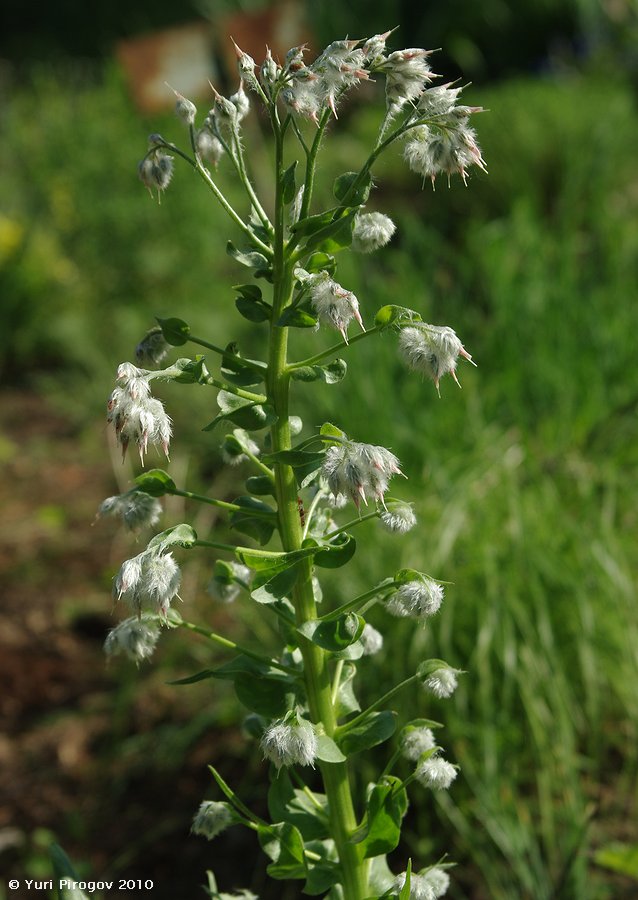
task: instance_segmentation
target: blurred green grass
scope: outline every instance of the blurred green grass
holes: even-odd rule
[[[333,574],[330,588],[341,600],[406,564],[452,582],[442,612],[429,629],[417,630],[376,614],[389,648],[381,663],[367,661],[360,692],[369,700],[428,656],[440,656],[467,672],[453,701],[427,709],[420,694],[405,696],[401,716],[430,715],[446,723],[441,741],[462,772],[449,796],[415,798],[404,853],[425,861],[447,851],[458,861],[456,897],[603,900],[631,895],[632,885],[594,866],[591,852],[617,839],[634,840],[638,713],[638,615],[636,611],[637,455],[635,337],[638,332],[638,180],[633,157],[638,135],[635,97],[622,81],[573,76],[561,79],[521,80],[467,94],[491,110],[476,121],[490,175],[422,191],[395,152],[382,164],[370,207],[392,214],[400,229],[392,247],[373,258],[344,257],[338,278],[358,295],[366,321],[386,302],[414,307],[429,321],[454,327],[480,366],[461,370],[462,393],[448,378],[442,385],[443,399],[400,364],[392,335],[352,347],[348,379],[332,388],[300,387],[295,402],[309,429],[329,418],[357,439],[393,447],[411,480],[396,490],[416,500],[420,527],[402,540],[360,527],[360,551],[350,569]],[[75,418],[93,421],[114,369],[157,315],[180,315],[218,345],[237,336],[229,285],[245,279],[223,252],[232,231],[191,173],[181,168],[159,208],[145,196],[134,171],[150,130],[179,135],[176,121],[143,123],[131,107],[117,73],[108,70],[104,79],[35,74],[31,84],[13,91],[1,119],[0,288],[6,320],[0,351],[4,377],[40,385]],[[323,184],[360,162],[377,117],[361,105],[344,114],[321,170]],[[178,389],[166,398],[181,427],[195,439],[211,399]],[[330,338],[299,332],[292,343],[300,357]],[[258,355],[261,339],[243,323],[242,347]],[[255,129],[245,138],[249,151],[268,152]]]

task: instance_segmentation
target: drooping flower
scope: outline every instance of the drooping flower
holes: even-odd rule
[[[399,340],[399,350],[402,357],[410,368],[423,374],[432,379],[438,392],[440,380],[446,373],[450,373],[458,385],[456,368],[459,355],[473,364],[471,355],[466,351],[453,329],[447,326],[437,326],[421,323],[402,328]]]
[[[355,252],[370,253],[387,245],[396,231],[396,227],[393,221],[387,216],[378,212],[362,213],[355,216],[353,229],[352,248]]]
[[[158,499],[139,491],[130,491],[123,494],[110,497],[103,501],[98,510],[98,517],[106,515],[119,516],[127,528],[132,531],[137,531],[142,528],[155,526],[161,517],[162,507]]]
[[[181,573],[178,565],[170,552],[162,553],[153,548],[144,551],[135,557],[124,562],[114,580],[113,593],[115,599],[126,601],[139,616],[145,607],[160,615],[166,617],[171,602],[178,592],[181,580]]]
[[[191,833],[203,836],[211,840],[233,823],[233,816],[228,804],[224,802],[207,801],[203,801],[200,805],[198,810],[193,820],[191,828]]]
[[[160,326],[153,326],[146,334],[138,344],[135,349],[135,356],[136,360],[140,365],[144,363],[150,363],[154,365],[159,365],[169,352],[170,346],[164,337],[162,330]]]
[[[171,421],[160,401],[150,396],[150,378],[158,374],[134,367],[130,362],[119,365],[117,376],[117,385],[110,396],[107,406],[107,421],[113,424],[124,456],[131,441],[137,444],[142,465],[149,444],[160,445],[167,457],[172,430]]]
[[[418,765],[415,771],[415,777],[423,786],[431,788],[435,790],[444,790],[448,789],[457,776],[458,772],[456,767],[440,756],[434,755],[425,760]]]
[[[104,649],[107,655],[111,656],[123,653],[138,665],[143,660],[151,657],[160,635],[160,628],[156,620],[153,616],[145,614],[140,617],[132,617],[123,621],[110,631],[104,643]]]
[[[426,84],[436,77],[432,72],[427,60],[432,52],[419,48],[410,48],[390,53],[380,67],[386,74],[386,98],[388,110],[391,115],[395,114],[406,104],[420,96]]]
[[[224,147],[220,140],[212,131],[210,125],[210,119],[206,119],[203,127],[198,130],[195,137],[195,148],[202,160],[211,164],[216,167],[224,153]]]
[[[317,754],[317,739],[312,723],[296,714],[272,723],[264,732],[261,739],[261,748],[265,758],[269,760],[279,769],[283,766],[302,765],[300,766],[314,765]]]
[[[402,583],[386,602],[386,607],[390,613],[398,617],[423,618],[432,616],[440,609],[444,593],[443,585],[422,574],[419,578]]]
[[[380,519],[385,528],[389,531],[394,533],[403,534],[411,530],[416,524],[417,520],[411,504],[406,502],[398,501],[394,501],[388,509],[385,509],[381,514]]]
[[[423,676],[421,683],[423,688],[430,693],[439,699],[447,699],[453,694],[458,685],[458,675],[461,671],[442,664]]]
[[[359,310],[358,301],[354,293],[345,289],[330,277],[326,271],[316,274],[300,274],[300,279],[309,289],[312,305],[320,325],[326,325],[340,331],[345,342],[348,343],[347,328],[354,317],[364,332],[365,330]]]
[[[321,103],[327,105],[337,118],[336,103],[338,99],[345,91],[354,86],[361,80],[367,80],[369,76],[365,69],[366,59],[364,51],[357,47],[360,41],[352,40],[341,40],[332,42],[310,66],[310,70],[318,79],[316,90],[321,99]]]
[[[358,508],[361,500],[367,505],[367,498],[371,496],[375,501],[383,503],[383,497],[388,488],[390,478],[395,474],[401,474],[398,458],[390,451],[383,447],[347,441],[328,448],[322,467],[321,474],[326,480],[332,494],[336,497],[343,495],[351,498]]]
[[[174,169],[173,158],[168,155],[162,148],[153,148],[138,165],[138,171],[139,177],[143,184],[151,191],[156,188],[158,195],[168,187],[172,178]]]
[[[449,181],[452,174],[460,174],[465,184],[467,176],[467,169],[474,164],[486,172],[487,170],[479,148],[474,130],[468,125],[466,120],[462,119],[453,127],[433,128],[427,125],[418,126],[409,132],[410,138],[404,147],[404,156],[410,168],[425,178],[430,178],[433,186],[437,175],[443,173],[447,175]]]
[[[434,866],[420,873],[420,877],[429,884],[433,891],[436,898],[442,897],[446,894],[450,884],[450,877],[446,871],[441,866]]]
[[[363,656],[372,656],[379,652],[383,646],[383,637],[381,633],[367,622],[358,640],[363,644]]]
[[[446,872],[440,867],[436,866],[418,873],[412,872],[410,878],[410,900],[436,900],[447,892],[450,883],[450,879]],[[403,889],[406,879],[406,873],[402,873],[395,878],[394,889],[399,892]]]

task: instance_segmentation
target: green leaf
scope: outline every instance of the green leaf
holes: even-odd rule
[[[235,691],[239,700],[247,709],[269,718],[278,718],[284,716],[294,703],[296,692],[296,686],[292,679],[282,673],[270,676],[261,674],[257,679],[254,673],[239,673],[233,678]]]
[[[333,437],[342,439],[346,439],[347,435],[340,429],[336,426],[329,422],[327,422],[321,425],[320,431],[320,435],[328,437]]]
[[[342,202],[347,198],[348,203],[352,205],[356,204],[361,205],[365,204],[368,200],[372,184],[372,179],[369,172],[361,178],[359,186],[351,193],[350,192],[355,182],[360,174],[356,172],[346,172],[336,178],[333,187],[333,194],[338,201]]]
[[[271,538],[276,525],[276,512],[267,504],[252,497],[245,496],[234,499],[234,503],[242,507],[242,511],[235,511],[230,518],[230,524],[232,528],[255,539],[262,545],[266,544]],[[255,515],[254,511],[258,511],[259,515]]]
[[[197,535],[194,529],[188,523],[183,523],[172,527],[160,533],[152,538],[148,545],[148,549],[157,548],[160,552],[164,552],[169,547],[177,545],[189,549],[197,540]]]
[[[322,462],[325,455],[325,451],[312,451],[289,449],[291,450],[284,450],[264,455],[264,459],[269,464],[274,463],[278,463],[291,466],[295,468],[305,467],[308,463]]]
[[[338,728],[335,738],[342,751],[348,756],[354,753],[369,749],[385,741],[394,733],[396,726],[396,714],[388,710],[378,712],[373,712],[360,723],[347,730],[340,736]],[[341,728],[347,729],[347,725]]]
[[[163,496],[167,493],[173,493],[177,488],[172,478],[164,470],[158,469],[152,469],[136,477],[135,481],[136,487],[133,489],[142,492],[154,497],[159,497]]]
[[[294,551],[264,555],[265,551],[252,551],[246,548],[238,548],[234,553],[241,562],[256,571],[263,571],[270,570],[272,576],[296,564],[296,563],[313,555],[315,548],[304,548]]]
[[[311,254],[305,262],[304,267],[308,273],[314,274],[325,270],[329,275],[333,275],[336,271],[337,265],[335,257],[325,252],[316,252]]]
[[[316,738],[317,742],[317,758],[324,762],[335,764],[345,762],[346,758],[333,739],[326,735],[318,734]]]
[[[298,629],[299,633],[321,648],[334,652],[341,651],[356,641],[360,636],[365,625],[365,620],[361,617],[354,613],[348,613],[336,619],[326,621],[318,620],[309,620],[303,623]]]
[[[229,392],[220,390],[217,397],[217,401],[222,411],[214,420],[204,427],[203,431],[213,430],[216,425],[223,421],[229,421],[248,430],[259,430],[272,424],[277,418],[273,408],[269,405],[256,403],[237,396]]]
[[[246,299],[257,303],[262,301],[262,292],[260,286],[250,283],[233,285],[233,289],[243,297]]]
[[[310,236],[306,242],[306,250],[312,249],[330,254],[335,253],[349,246],[352,242],[352,233],[355,216],[359,208],[355,207],[349,209],[345,209],[339,218]]]
[[[351,662],[345,662],[342,669],[338,692],[336,702],[336,713],[337,719],[360,711],[360,705],[355,695],[353,682],[356,674],[356,666]]]
[[[231,343],[227,347],[222,360],[221,373],[227,382],[241,386],[249,386],[257,384],[265,380],[267,373],[267,364],[260,360],[245,360],[239,355],[236,343]]]
[[[312,896],[325,895],[325,892],[335,885],[340,883],[342,876],[337,861],[323,860],[321,862],[309,864],[309,870],[308,877],[302,891],[303,894]],[[313,842],[306,847],[310,851],[316,852],[315,842]]]
[[[269,674],[277,675],[280,671],[270,666],[267,660],[262,661],[240,654],[221,666],[214,669],[206,669],[191,675],[167,683],[174,685],[186,685],[209,679],[226,680],[233,681],[241,673],[256,679],[263,677]]]
[[[629,877],[638,881],[638,844],[633,844],[614,842],[606,845],[598,849],[594,855],[594,860],[596,864]]]
[[[275,602],[289,595],[293,588],[299,573],[298,566],[292,566],[267,579],[268,571],[257,574],[254,579],[251,593],[251,597],[257,602],[266,604]]]
[[[251,494],[259,496],[275,496],[275,486],[273,481],[268,475],[261,475],[259,476],[251,476],[247,478],[245,484],[246,488]]]
[[[375,316],[374,325],[382,330],[387,328],[393,325],[397,325],[403,322],[418,322],[422,321],[421,317],[417,312],[405,307],[394,305],[386,305],[379,309]]]
[[[236,248],[232,241],[228,241],[226,248],[227,254],[234,258],[241,265],[261,271],[267,271],[269,266],[267,258],[261,253],[256,251],[248,250],[243,251]]]
[[[291,227],[291,233],[301,239],[308,237],[315,234],[333,223],[335,214],[339,212],[339,207],[334,207],[321,213],[301,219]]]
[[[182,346],[189,339],[190,333],[190,326],[184,321],[178,318],[156,318],[166,341],[173,346]]]
[[[298,306],[288,306],[275,324],[280,327],[313,328],[317,323],[316,317],[304,309]]]
[[[365,859],[388,853],[395,849],[398,845],[401,833],[401,824],[408,807],[407,793],[400,779],[393,776],[385,776],[382,781],[374,786],[368,798],[367,805],[366,833],[361,842]]]
[[[411,886],[412,864],[411,859],[409,859],[406,870],[406,875],[405,882],[399,894],[398,900],[410,900],[411,894]]]
[[[282,189],[282,197],[284,204],[289,205],[294,199],[296,194],[295,171],[298,164],[296,159],[286,170],[283,175],[281,183]]]
[[[172,381],[185,384],[196,383],[205,383],[209,376],[209,373],[204,363],[204,355],[197,355],[194,359],[184,358],[179,359],[170,367],[179,370],[179,373],[171,377]]]
[[[306,878],[308,873],[305,858],[303,839],[298,829],[289,822],[265,826],[258,826],[258,836],[260,844],[265,853],[273,861],[267,866],[267,871],[270,876],[279,880]]]
[[[239,313],[246,319],[255,323],[261,323],[269,320],[272,312],[272,308],[268,303],[261,301],[257,302],[243,297],[236,298],[235,305]]]
[[[297,827],[305,841],[312,840],[321,840],[329,837],[330,833],[326,798],[324,794],[312,792],[312,798],[304,791],[293,787],[289,774],[283,768],[272,780],[268,794],[268,808],[270,816],[274,821],[286,821]]]
[[[338,568],[348,563],[353,556],[356,550],[356,541],[353,536],[347,533],[341,533],[327,544],[322,545],[322,548],[315,554],[314,561],[317,566],[331,569]],[[302,545],[306,547],[306,542]]]
[[[292,379],[309,382],[321,379],[328,384],[334,384],[339,382],[345,377],[347,370],[347,365],[345,361],[340,358],[325,366],[316,365],[293,369],[292,374]]]
[[[58,900],[88,900],[88,895],[83,891],[78,888],[67,888],[63,886],[65,881],[81,881],[70,860],[62,848],[56,843],[52,843],[49,848],[49,855],[53,869],[55,889]]]

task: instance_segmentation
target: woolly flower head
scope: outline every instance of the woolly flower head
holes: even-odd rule
[[[366,59],[364,51],[356,46],[360,41],[341,40],[332,42],[309,68],[312,75],[317,79],[316,92],[320,98],[321,105],[327,105],[336,117],[336,102],[345,91],[354,86],[361,80],[366,80],[369,76],[365,69]]]
[[[411,873],[410,880],[410,900],[436,900],[447,892],[450,880],[446,872],[441,867],[433,867],[420,873]],[[406,880],[406,873],[402,873],[395,878],[394,887],[398,894],[403,888]]]
[[[433,732],[429,727],[412,725],[403,729],[400,738],[400,748],[402,756],[406,759],[416,762],[423,753],[432,750],[436,747],[436,740]]]
[[[265,758],[272,762],[279,770],[283,766],[301,765],[302,766],[313,765],[317,756],[317,739],[312,723],[296,714],[289,715],[285,718],[275,721],[264,732],[261,739],[261,748]]]
[[[171,602],[178,592],[181,579],[181,573],[178,565],[170,552],[162,553],[153,548],[145,550],[137,556],[124,562],[114,581],[113,594],[115,599],[127,602],[135,612],[140,613],[143,608],[149,608],[152,612],[166,617]]]
[[[440,756],[434,755],[419,763],[415,771],[415,778],[424,786],[436,790],[447,790],[451,785],[457,776],[457,768]]]
[[[172,178],[174,169],[173,158],[169,156],[160,148],[152,148],[149,152],[139,164],[138,169],[139,178],[146,187],[152,192],[153,188],[157,190],[159,199],[159,194],[167,188]]]
[[[406,104],[420,96],[426,84],[436,77],[431,71],[427,58],[433,52],[418,48],[410,48],[392,52],[380,67],[386,74],[386,97],[388,110],[391,115],[395,114]]]
[[[117,374],[117,383],[107,403],[107,421],[114,425],[117,439],[122,448],[123,458],[131,441],[137,444],[142,465],[149,445],[160,445],[167,457],[172,430],[171,421],[160,401],[150,396],[150,378],[158,374],[134,366],[130,363],[124,363],[119,366]]]
[[[443,173],[447,175],[449,181],[452,174],[460,174],[465,184],[467,177],[467,169],[474,164],[486,173],[487,170],[474,131],[462,118],[455,127],[435,128],[425,125],[415,128],[409,132],[410,138],[404,147],[404,156],[410,168],[425,178],[430,178],[433,186],[437,175]]]
[[[104,499],[98,510],[98,517],[108,515],[120,517],[127,528],[132,531],[137,531],[142,528],[155,526],[161,517],[162,507],[158,499],[142,492],[132,490],[121,495],[117,495]]]
[[[442,585],[425,575],[421,575],[413,580],[403,582],[385,604],[391,614],[398,617],[406,617],[418,619],[433,616],[439,609],[443,599],[444,590]]]
[[[224,802],[205,801],[201,803],[193,821],[190,831],[194,834],[203,836],[210,840],[218,835],[233,823],[233,816],[228,804]]]
[[[156,620],[153,616],[146,614],[139,617],[131,617],[120,623],[108,633],[104,646],[104,650],[108,657],[122,653],[138,665],[143,660],[151,657],[160,635],[160,628]]]
[[[458,675],[461,674],[460,670],[453,668],[442,662],[438,665],[436,660],[429,663],[425,664],[424,670],[421,674],[421,684],[424,689],[439,699],[447,699],[453,694],[458,685]]]
[[[370,253],[387,245],[396,231],[396,227],[393,221],[387,216],[378,212],[362,213],[355,216],[352,239],[352,249],[357,252],[364,253]]]
[[[446,373],[450,373],[458,385],[459,383],[455,373],[459,355],[472,363],[472,357],[465,349],[453,329],[447,326],[422,325],[402,327],[399,340],[399,353],[410,368],[423,374],[432,379],[438,392],[440,380]]]
[[[316,314],[319,324],[334,328],[340,331],[346,344],[348,340],[347,327],[354,317],[364,332],[365,330],[359,310],[358,301],[354,293],[345,289],[330,277],[327,272],[309,275],[302,270],[297,270],[297,276],[309,290],[312,306]]]
[[[216,167],[225,151],[223,145],[212,129],[213,124],[210,119],[207,119],[202,128],[197,131],[195,138],[195,148],[197,153],[203,161],[211,164]]]
[[[394,533],[404,534],[411,530],[416,524],[417,520],[411,504],[400,501],[396,501],[391,504],[390,508],[383,511],[380,517],[382,523],[387,530]]]
[[[367,498],[371,497],[376,501],[383,503],[383,497],[388,488],[390,478],[395,474],[401,474],[398,457],[383,447],[348,441],[327,449],[321,472],[334,496],[344,495],[350,497],[358,508],[361,500],[367,505]]]
[[[383,637],[381,633],[368,623],[366,623],[359,640],[363,647],[363,656],[372,656],[379,652],[383,646]]]

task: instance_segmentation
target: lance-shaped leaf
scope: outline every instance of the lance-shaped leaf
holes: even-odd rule
[[[262,545],[268,543],[273,533],[277,519],[275,510],[267,504],[249,496],[241,496],[232,502],[242,507],[242,511],[236,511],[231,515],[230,524],[232,528],[255,539]]]
[[[292,379],[308,382],[315,381],[320,379],[329,384],[333,384],[337,383],[343,379],[347,372],[347,365],[345,361],[341,359],[337,359],[325,366],[319,365],[306,366],[292,370]]]
[[[366,818],[362,829],[354,841],[361,844],[364,858],[370,858],[388,853],[395,849],[398,845],[401,833],[401,824],[408,807],[407,793],[400,779],[393,776],[384,776],[380,783],[376,784],[368,796]]]
[[[257,573],[253,580],[251,595],[255,601],[266,604],[273,603],[290,595],[299,573],[299,567],[294,565],[289,568],[282,570],[271,576],[269,570]]]
[[[161,328],[164,339],[173,346],[181,346],[186,343],[190,335],[190,326],[182,319],[174,318],[157,318],[156,320]]]
[[[258,679],[252,674],[240,673],[233,678],[235,691],[239,700],[247,709],[269,718],[281,718],[295,704],[298,685],[291,678],[279,672],[273,675],[260,675]]]
[[[242,654],[240,654],[217,668],[203,670],[192,675],[168,683],[176,685],[185,685],[208,679],[213,679],[233,681],[240,674],[245,674],[255,679],[265,677],[269,674],[281,674],[278,670],[273,668],[267,660],[260,661]]]
[[[289,205],[294,199],[296,194],[295,171],[298,164],[296,159],[286,170],[283,175],[281,181],[282,193],[282,197],[284,204]]]
[[[271,877],[279,880],[296,879],[305,879],[308,873],[304,850],[303,839],[298,829],[287,822],[267,826],[259,825],[258,830],[258,836],[260,844],[265,853],[272,861],[267,868],[267,872]]]
[[[273,408],[266,404],[259,404],[226,391],[220,390],[217,397],[218,405],[222,411],[214,420],[204,427],[202,431],[209,431],[222,421],[230,421],[237,425],[248,430],[259,430],[272,424],[277,418]]]
[[[134,490],[148,494],[154,497],[161,497],[168,493],[173,493],[177,488],[172,478],[164,470],[158,469],[152,469],[136,477]]]
[[[369,749],[385,741],[394,733],[396,726],[396,714],[392,711],[387,710],[371,713],[360,723],[347,730],[347,724],[338,729],[335,735],[335,740],[342,751],[348,756],[354,753]]]
[[[352,242],[352,235],[355,216],[360,207],[346,208],[338,218],[322,229],[317,231],[306,240],[306,249],[333,254],[349,246]]]
[[[320,429],[320,435],[327,437],[332,437],[340,439],[346,439],[347,435],[340,429],[336,426],[329,422],[325,422],[327,423],[323,423]]]
[[[324,794],[313,792],[311,798],[306,791],[293,787],[289,774],[285,769],[281,769],[272,780],[268,794],[268,808],[270,816],[274,821],[286,821],[298,828],[305,841],[312,840],[321,840],[329,837],[330,833],[326,798]]]
[[[262,253],[251,250],[240,250],[236,248],[232,241],[227,241],[226,252],[238,262],[242,265],[260,271],[267,271],[269,266],[268,260]]]
[[[197,539],[197,535],[194,529],[188,523],[183,523],[172,527],[160,533],[151,539],[148,545],[149,549],[158,549],[159,552],[163,552],[171,546],[180,546],[188,549],[193,546]]]
[[[361,205],[366,203],[369,197],[372,184],[372,177],[368,171],[365,175],[355,172],[346,172],[336,178],[333,187],[333,193],[336,199],[341,202],[347,199],[347,203]]]
[[[253,551],[248,548],[237,548],[235,554],[242,563],[258,572],[269,571],[272,576],[313,555],[315,548],[304,548],[290,552],[272,553],[257,550]]]
[[[335,222],[334,216],[340,212],[340,207],[332,207],[324,212],[304,218],[295,223],[291,228],[291,233],[301,239],[306,238],[315,234]]]
[[[348,613],[336,619],[326,621],[318,620],[309,620],[303,623],[298,629],[301,634],[316,645],[333,652],[341,651],[355,642],[360,637],[365,625],[365,620],[361,617],[354,613]]]

